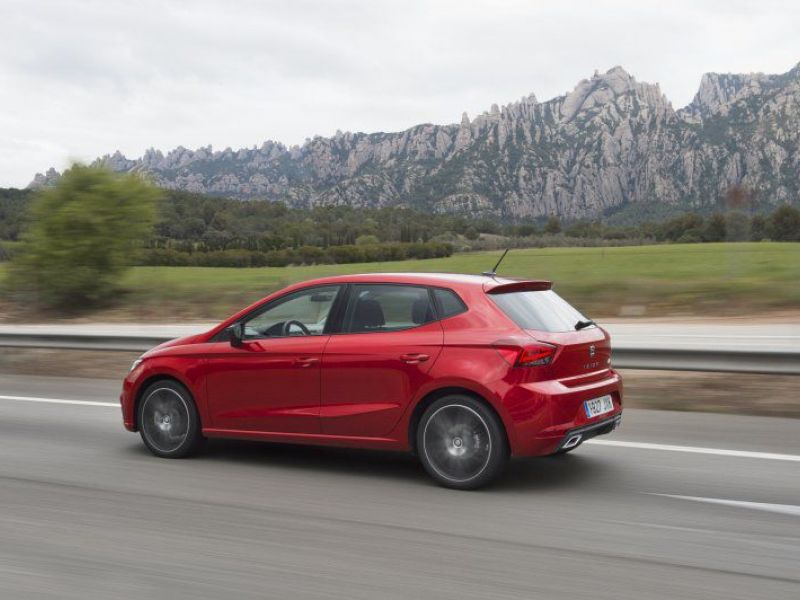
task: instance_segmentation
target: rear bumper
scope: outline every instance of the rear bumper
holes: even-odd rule
[[[591,438],[610,433],[621,425],[622,419],[622,414],[620,413],[615,416],[593,424],[573,429],[567,432],[555,451],[571,449]]]
[[[569,434],[575,435],[579,432],[586,432],[581,440],[613,431],[621,419],[623,390],[622,380],[618,373],[610,369],[601,375],[588,377],[585,384],[576,385],[574,381],[552,380],[521,384],[513,387],[504,398],[504,404],[510,421],[507,425],[512,453],[519,456],[535,456],[552,454],[561,448],[569,439]],[[613,402],[613,411],[593,418],[587,417],[583,402],[610,394]]]

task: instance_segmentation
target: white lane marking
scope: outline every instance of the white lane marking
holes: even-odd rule
[[[770,512],[795,516],[800,516],[800,506],[780,504],[743,501],[702,497],[675,495],[669,494],[649,493],[649,495],[713,504]]]
[[[649,333],[647,338],[654,337],[686,338],[721,339],[788,339],[792,340],[796,339],[800,339],[800,336],[794,335],[749,335],[744,333],[740,334],[715,334],[711,335],[703,334],[677,334]],[[623,333],[619,332],[614,336],[615,338],[628,337],[639,337],[639,334]]]
[[[612,440],[601,440],[591,439],[584,443],[590,444],[620,447],[638,449],[668,451],[733,457],[774,460],[800,462],[800,455],[796,455],[775,453],[722,449],[702,447],[684,446],[651,443],[631,442]]]
[[[0,395],[0,400],[4,400],[28,402],[48,403],[57,404],[95,406],[112,407],[120,408],[120,404],[118,403],[91,401],[64,399],[34,397],[20,396]]]
[[[800,455],[721,449],[700,447],[682,446],[662,444],[591,439],[584,443],[589,444],[641,449],[690,453],[737,457],[800,462]],[[49,398],[20,396],[0,395],[0,400],[76,405],[111,407],[120,408],[120,403]]]

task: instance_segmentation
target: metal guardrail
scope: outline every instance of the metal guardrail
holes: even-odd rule
[[[747,373],[800,375],[800,352],[768,351],[764,352],[700,349],[616,347],[613,351],[613,364],[615,368],[628,369]],[[0,347],[83,350],[143,352],[169,339],[164,337],[124,335],[68,334],[0,333]]]
[[[613,349],[612,360],[614,368],[629,369],[719,372],[763,374],[800,375],[800,352],[770,351],[755,352],[751,351],[700,349],[644,348],[623,347]]]
[[[125,335],[67,334],[10,333],[9,333],[0,333],[0,347],[83,350],[143,352],[172,338],[160,337]]]

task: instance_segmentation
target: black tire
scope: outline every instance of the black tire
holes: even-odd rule
[[[416,448],[421,461],[428,474],[439,484],[446,487],[465,490],[474,489],[487,485],[500,475],[508,461],[509,451],[503,425],[493,411],[474,398],[466,395],[455,394],[446,396],[436,401],[427,408],[421,418],[416,433]]]
[[[164,458],[180,458],[188,456],[198,450],[204,441],[201,431],[200,418],[190,392],[181,384],[173,380],[162,380],[155,382],[147,387],[141,397],[137,410],[137,424],[144,444],[154,455]]]

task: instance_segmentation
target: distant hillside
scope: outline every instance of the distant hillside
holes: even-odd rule
[[[180,147],[165,154],[153,148],[134,161],[117,152],[97,160],[119,171],[147,171],[162,187],[239,198],[260,198],[284,201],[291,206],[346,205],[357,207],[405,206],[433,212],[516,219],[554,215],[567,219],[591,217],[622,209],[635,215],[639,206],[645,214],[653,204],[700,209],[716,203],[729,187],[741,184],[753,190],[759,201],[774,204],[799,201],[800,197],[800,65],[782,75],[705,74],[693,103],[676,112],[657,85],[639,82],[619,66],[580,82],[571,93],[541,103],[532,95],[471,119],[465,114],[457,125],[419,125],[399,133],[339,133],[331,138],[317,137],[296,148],[269,141],[260,147],[215,151],[210,147],[191,150]],[[37,174],[30,186],[45,186],[59,176],[52,168],[45,174]]]

